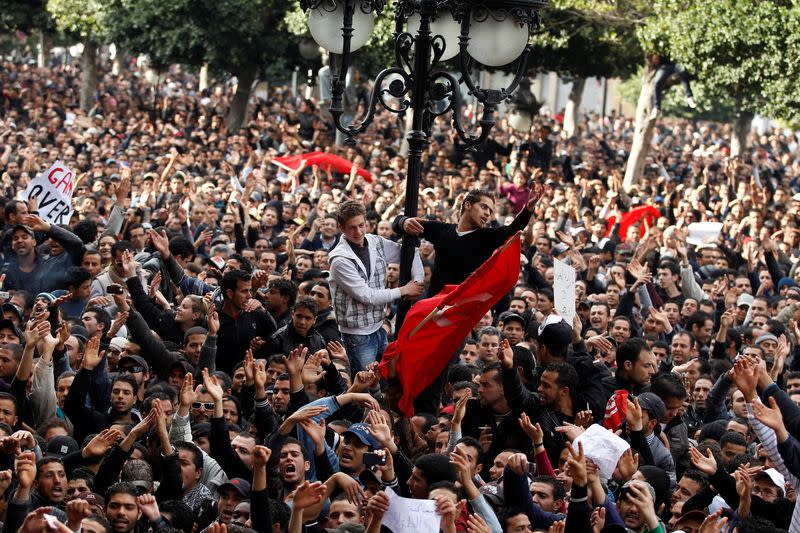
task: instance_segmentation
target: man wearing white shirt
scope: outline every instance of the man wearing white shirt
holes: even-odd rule
[[[329,254],[330,272],[330,283],[335,314],[350,361],[352,376],[382,355],[387,343],[387,337],[383,325],[385,305],[401,297],[415,298],[422,293],[424,275],[421,261],[417,252],[412,265],[412,281],[398,288],[388,289],[386,275],[388,263],[400,263],[400,244],[366,232],[365,205],[355,201],[348,201],[341,204],[337,216],[337,221],[343,237]]]

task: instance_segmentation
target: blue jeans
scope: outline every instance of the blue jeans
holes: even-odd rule
[[[367,365],[379,359],[382,355],[388,343],[385,330],[382,327],[368,335],[358,335],[342,333],[342,337],[343,343],[348,355],[351,376],[355,376],[357,372],[361,371],[366,369]]]

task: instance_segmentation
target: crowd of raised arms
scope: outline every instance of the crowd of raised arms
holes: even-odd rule
[[[402,117],[381,113],[354,147],[337,147],[325,103],[299,98],[277,85],[251,102],[244,128],[224,127],[233,88],[221,82],[199,92],[196,77],[176,70],[155,89],[132,61],[116,76],[102,68],[90,113],[78,106],[79,70],[72,64],[38,68],[24,58],[0,63],[0,255],[0,518],[6,531],[161,532],[381,532],[397,497],[434,501],[442,533],[581,532],[800,532],[800,511],[795,505],[800,475],[800,196],[798,139],[782,129],[750,134],[748,153],[730,158],[730,128],[668,119],[659,123],[642,177],[624,188],[622,175],[635,131],[631,119],[584,114],[572,138],[562,131],[563,114],[541,114],[529,133],[514,132],[503,118],[477,151],[466,150],[447,121],[437,119],[425,151],[418,216],[403,217],[407,166]],[[414,417],[403,416],[389,401],[376,364],[394,334],[399,303],[436,295],[445,285],[461,283],[514,232],[523,231],[518,283],[468,335],[446,369],[416,401]],[[73,216],[53,225],[24,194],[29,182],[59,159],[74,172]],[[554,260],[575,268],[576,318],[568,323],[554,310]],[[336,154],[355,165],[344,174],[304,161],[290,170],[273,160],[315,151]],[[400,285],[400,239],[407,234],[419,238],[410,281]],[[690,229],[722,226],[707,239],[697,239]],[[356,88],[363,108],[367,86]]]

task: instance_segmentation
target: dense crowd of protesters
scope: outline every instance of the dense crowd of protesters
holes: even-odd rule
[[[530,133],[514,132],[502,118],[486,143],[469,152],[445,121],[436,121],[424,159],[419,216],[402,218],[406,166],[402,118],[381,112],[355,147],[338,148],[324,103],[298,99],[279,86],[251,103],[246,126],[232,131],[223,125],[233,88],[223,83],[198,92],[195,77],[175,71],[155,90],[133,62],[117,76],[102,69],[93,107],[87,115],[77,106],[79,72],[71,64],[39,69],[24,60],[4,60],[0,68],[0,176],[3,187],[0,360],[0,511],[5,531],[185,531],[330,532],[381,531],[392,496],[433,500],[444,533],[573,532],[800,532],[795,492],[800,478],[800,268],[800,158],[796,136],[778,131],[751,137],[753,154],[729,158],[730,131],[714,124],[660,123],[645,170],[635,187],[623,188],[622,172],[633,138],[633,123],[625,118],[585,116],[574,138],[563,135],[560,115],[540,115]],[[460,283],[517,229],[525,231],[518,285],[477,326],[409,419],[392,409],[375,363],[393,334],[398,302],[435,295],[446,283]],[[23,194],[29,181],[60,159],[76,173],[73,218],[62,226],[47,223]],[[291,171],[271,163],[274,158],[316,151],[336,153],[369,172],[371,179],[305,165]],[[554,311],[554,259],[564,260],[576,269],[576,319],[569,324]],[[579,435],[609,427],[628,448],[609,465],[599,459],[606,453]],[[410,283],[399,285],[399,238],[404,234],[421,236]],[[719,222],[722,232],[700,243],[688,231],[697,222]],[[649,205],[660,215],[631,220],[629,214]]]

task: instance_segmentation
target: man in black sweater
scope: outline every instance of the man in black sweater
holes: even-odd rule
[[[430,297],[439,293],[445,285],[462,283],[481,265],[511,236],[525,228],[530,221],[531,215],[544,190],[542,184],[534,183],[531,187],[531,191],[526,208],[519,213],[510,225],[496,228],[487,226],[495,216],[495,197],[488,191],[472,190],[466,196],[461,206],[461,216],[458,224],[450,224],[421,218],[398,216],[393,223],[394,233],[422,236],[435,246],[435,263],[427,296]],[[438,413],[443,380],[449,371],[445,370],[429,387],[418,396],[415,402],[415,412]]]
[[[436,252],[434,268],[427,296],[437,295],[446,284],[460,284],[491,256],[493,252],[515,233],[524,229],[529,222],[533,211],[543,192],[542,184],[533,183],[531,187],[531,191],[526,208],[519,213],[510,225],[496,228],[487,226],[494,217],[495,209],[495,197],[487,191],[473,190],[466,195],[461,207],[461,216],[458,224],[451,224],[415,217],[397,216],[393,223],[394,233],[421,236],[433,244]]]

